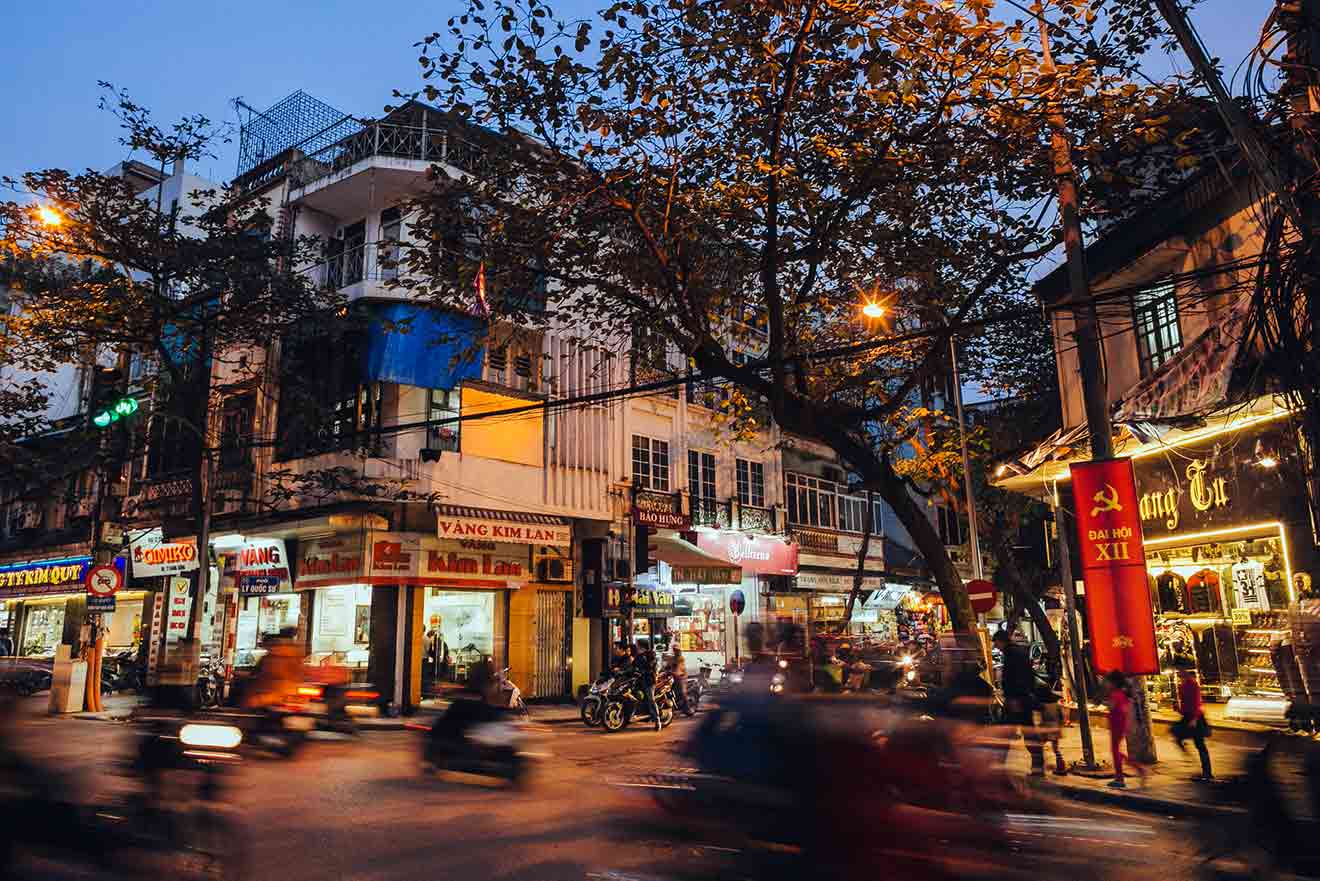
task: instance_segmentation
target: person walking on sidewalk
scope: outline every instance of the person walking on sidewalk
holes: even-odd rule
[[[1059,695],[1055,689],[1042,685],[1037,690],[1036,699],[1040,721],[1037,727],[1042,753],[1047,745],[1051,747],[1055,758],[1054,774],[1062,776],[1067,774],[1067,767],[1060,749],[1060,741],[1063,724],[1063,710]]]
[[[1126,788],[1124,765],[1125,760],[1139,773],[1143,787],[1147,781],[1149,770],[1143,765],[1131,760],[1123,751],[1124,742],[1132,721],[1132,701],[1129,691],[1130,686],[1127,679],[1122,672],[1115,670],[1106,675],[1105,680],[1109,687],[1107,699],[1109,710],[1109,725],[1112,759],[1116,776],[1108,785],[1112,788],[1122,789]]]
[[[1178,668],[1179,686],[1179,702],[1181,717],[1171,728],[1176,743],[1180,750],[1186,751],[1185,741],[1190,738],[1194,743],[1200,759],[1201,774],[1197,779],[1208,781],[1213,780],[1210,756],[1206,744],[1210,731],[1204,712],[1201,688],[1193,664],[1181,659],[1174,664]]]
[[[999,629],[994,636],[994,646],[1000,650],[1002,659],[1001,684],[1004,701],[1004,719],[1008,727],[1007,742],[1004,748],[1005,759],[1012,740],[1020,727],[1025,747],[1031,757],[1031,775],[1036,776],[1044,774],[1044,763],[1042,747],[1033,723],[1033,712],[1035,700],[1035,677],[1028,654],[1024,648],[1014,643],[1008,631]]]

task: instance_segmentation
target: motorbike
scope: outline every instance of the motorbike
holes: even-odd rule
[[[313,730],[356,736],[360,733],[357,718],[364,716],[374,715],[380,698],[379,692],[370,686],[363,684],[310,682],[298,687],[288,699],[288,705],[301,709],[301,714],[311,719]]]
[[[530,757],[521,749],[525,734],[514,709],[493,706],[481,700],[462,699],[454,701],[430,728],[416,725],[407,726],[426,732],[422,747],[423,769],[432,773],[451,771],[501,778],[518,788],[528,784]]]
[[[709,680],[712,670],[710,666],[701,666],[698,677],[688,677],[685,683],[685,690],[686,702],[685,715],[689,717],[695,716],[699,709],[701,699],[709,688]]]
[[[139,694],[146,692],[145,667],[139,662],[136,652],[128,650],[104,657],[102,664],[102,692],[107,693],[129,691]]]
[[[601,711],[601,723],[607,732],[616,732],[623,729],[636,717],[653,721],[639,677],[633,674],[616,678],[607,695],[606,701]],[[673,720],[675,709],[675,700],[672,692],[673,680],[670,674],[661,672],[657,677],[655,687],[655,697],[662,727],[667,727]]]
[[[581,702],[580,711],[582,720],[589,728],[600,724],[600,711],[615,675],[610,670],[600,674],[583,697]]]
[[[512,682],[508,675],[510,669],[506,667],[496,674],[496,680],[497,692],[501,697],[503,707],[515,712],[524,719],[530,718],[530,712],[522,697],[520,689]]]
[[[196,696],[197,706],[201,709],[210,709],[218,706],[223,702],[225,683],[223,667],[218,663],[207,658],[202,658],[198,671],[198,677],[196,687]]]
[[[224,770],[238,763],[242,732],[227,722],[188,716],[159,716],[141,720],[145,728],[133,758],[122,765],[121,772],[142,782],[141,789],[109,801],[90,803],[81,801],[75,790],[15,757],[0,764],[11,772],[0,776],[0,809],[9,820],[0,830],[0,875],[9,877],[19,851],[43,853],[122,873],[158,872],[162,854],[175,864],[173,873],[189,877],[223,879],[244,877],[247,852],[245,833],[220,805]],[[180,776],[196,784],[191,787],[172,786]]]

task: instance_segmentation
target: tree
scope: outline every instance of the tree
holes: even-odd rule
[[[339,322],[340,301],[295,270],[320,250],[316,241],[280,237],[263,200],[238,201],[224,189],[196,190],[166,206],[160,186],[150,199],[126,175],[47,168],[4,181],[19,197],[0,204],[0,248],[8,257],[7,284],[21,300],[21,311],[8,321],[3,354],[9,365],[38,373],[63,364],[118,365],[122,390],[145,402],[129,427],[122,423],[111,442],[90,423],[43,459],[31,446],[9,446],[4,454],[36,482],[89,467],[99,470],[102,499],[106,481],[127,460],[145,453],[170,456],[173,467],[191,479],[190,519],[200,547],[207,547],[212,496],[210,480],[220,446],[210,415],[230,393],[257,388],[269,346],[294,329],[305,332],[320,322]],[[126,93],[104,83],[102,106],[122,120],[122,143],[133,154],[145,155],[164,180],[167,169],[200,158],[223,132],[203,116],[188,116],[164,129]],[[41,401],[15,388],[0,398],[5,423],[14,424]],[[140,382],[129,388],[125,368],[133,359],[143,365]],[[206,591],[209,567],[201,566],[196,588]]]
[[[1045,2],[1045,12],[1078,38],[1057,45],[1059,74],[1043,76],[1022,21],[1001,21],[991,0],[952,5],[910,0],[839,4],[813,0],[766,4],[744,0],[616,2],[590,20],[565,20],[539,0],[470,0],[462,12],[420,43],[425,99],[447,103],[484,159],[478,171],[455,177],[435,168],[400,281],[442,304],[466,306],[479,267],[492,291],[493,316],[532,320],[519,295],[548,278],[551,304],[544,320],[573,323],[581,333],[626,340],[640,327],[656,334],[703,376],[729,384],[748,419],[762,408],[786,431],[828,444],[870,490],[892,506],[931,567],[956,627],[967,629],[973,617],[962,581],[894,460],[920,427],[914,405],[921,387],[939,374],[950,334],[992,316],[1004,299],[1022,295],[1028,270],[1057,240],[1048,208],[1054,182],[1044,125],[1046,102],[1061,104],[1087,157],[1159,126],[1159,109],[1172,93],[1127,82],[1127,75],[1157,32],[1136,1]],[[880,298],[900,327],[934,328],[905,334],[861,324],[856,313],[864,297]],[[733,319],[750,311],[764,317],[764,336]]]

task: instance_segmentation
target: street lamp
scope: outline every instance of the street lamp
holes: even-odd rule
[[[42,204],[37,207],[36,212],[39,221],[44,225],[48,227],[55,227],[60,226],[63,222],[63,216],[54,208],[46,204]]]
[[[864,316],[870,319],[879,319],[885,316],[885,310],[884,306],[873,301],[867,301],[863,306],[861,311]]]

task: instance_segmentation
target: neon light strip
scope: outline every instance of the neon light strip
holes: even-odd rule
[[[86,563],[91,562],[92,557],[85,555],[62,558],[31,561],[27,562],[7,564],[0,567],[0,572],[43,567],[75,563]]]

